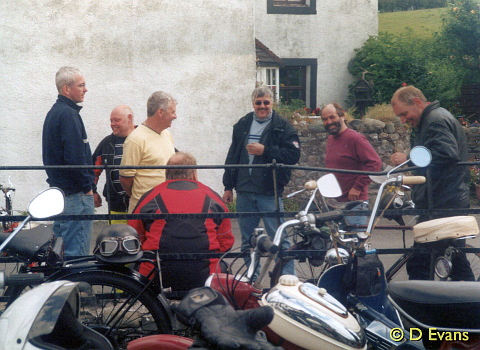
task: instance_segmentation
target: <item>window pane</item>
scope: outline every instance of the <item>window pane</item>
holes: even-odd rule
[[[293,99],[298,99],[302,100],[306,103],[306,66],[288,66],[280,69],[280,89],[281,101],[288,103]]]
[[[266,69],[266,85],[270,86],[272,85],[271,78],[271,69]]]
[[[306,0],[274,0],[274,6],[302,6],[306,5]]]

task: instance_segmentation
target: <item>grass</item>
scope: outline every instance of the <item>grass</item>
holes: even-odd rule
[[[429,9],[410,11],[405,11],[385,13],[379,13],[378,20],[379,18],[379,33],[386,32],[399,35],[407,35],[411,34],[412,37],[422,39],[428,39],[433,37],[434,33],[440,31],[442,26],[441,16],[445,8],[437,8],[433,9]]]

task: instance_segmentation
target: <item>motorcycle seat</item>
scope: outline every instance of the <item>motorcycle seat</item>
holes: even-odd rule
[[[51,227],[46,225],[40,225],[28,230],[21,230],[6,246],[5,250],[9,255],[18,256],[22,258],[31,259],[37,255],[47,250],[49,246],[54,244],[55,240]],[[6,240],[10,233],[0,232],[0,243]]]
[[[471,216],[454,216],[452,217],[441,218],[423,222],[418,224],[413,227],[414,238],[417,243],[424,243],[433,242],[448,239],[453,239],[471,237],[475,237],[479,232],[479,228],[475,217]]]
[[[422,281],[412,280],[410,281],[404,281],[392,282],[388,284],[389,299],[393,302],[399,312],[419,325],[423,325],[436,328],[457,329],[480,330],[480,285],[476,282],[455,282],[433,281]]]
[[[330,208],[335,209],[346,210],[350,210],[360,204],[364,203],[366,201],[360,200],[345,202],[339,202],[336,200],[332,198],[328,199],[327,200],[327,204]]]

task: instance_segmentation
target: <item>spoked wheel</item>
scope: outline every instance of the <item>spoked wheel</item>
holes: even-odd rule
[[[480,281],[480,253],[466,253],[466,256],[470,264],[470,266],[475,277],[475,280]],[[474,248],[474,247],[468,244],[466,244],[466,248]]]
[[[66,279],[76,282],[87,282],[92,286],[93,294],[81,308],[80,321],[89,327],[107,336],[116,349],[127,349],[127,344],[134,339],[152,334],[165,333],[172,333],[172,326],[166,310],[151,291],[147,290],[142,292],[143,286],[140,282],[136,283],[120,275],[104,271],[93,271],[69,276]]]

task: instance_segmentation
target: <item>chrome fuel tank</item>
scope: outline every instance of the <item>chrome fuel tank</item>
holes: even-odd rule
[[[366,339],[365,334],[356,320],[346,309],[343,305],[323,289],[312,284],[299,282],[297,276],[283,275],[276,287],[262,296],[261,304],[271,306],[275,312],[274,319],[268,327],[287,340],[305,349],[366,349]]]

